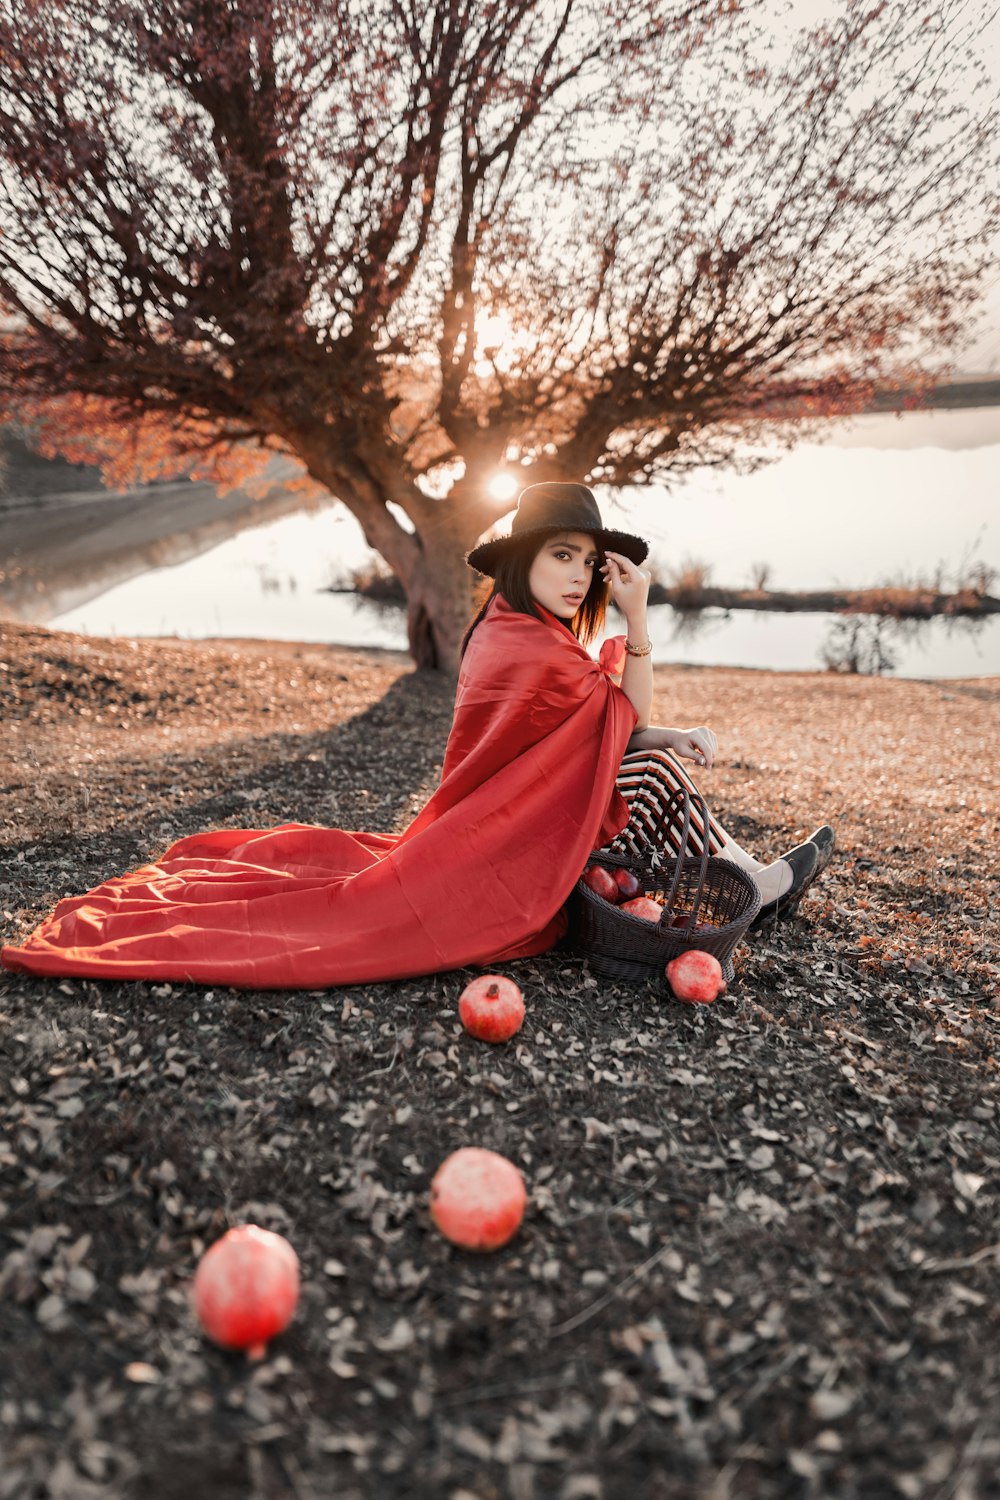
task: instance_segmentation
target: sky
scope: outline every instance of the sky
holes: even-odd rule
[[[970,346],[958,354],[956,360],[956,373],[987,373],[1000,374],[1000,233],[992,244],[993,271],[986,278],[984,293],[976,323],[969,331]],[[980,56],[995,87],[996,98],[1000,101],[1000,6],[992,0],[985,0],[977,6],[971,6],[969,11],[978,13],[984,25],[979,42]],[[821,0],[775,0],[775,9],[787,15],[790,23],[797,26],[817,24],[842,8]]]

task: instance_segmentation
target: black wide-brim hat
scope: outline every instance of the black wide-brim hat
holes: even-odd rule
[[[526,539],[564,531],[583,532],[593,535],[599,551],[620,552],[636,564],[642,564],[648,553],[648,544],[641,537],[604,527],[595,497],[589,488],[579,483],[548,482],[531,485],[520,492],[510,534],[479,543],[466,555],[466,562],[481,574],[494,578],[498,562],[512,551],[517,550]]]

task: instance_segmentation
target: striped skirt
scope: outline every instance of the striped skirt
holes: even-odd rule
[[[627,825],[608,847],[617,852],[644,858],[656,844],[652,831],[667,822],[668,812],[673,813],[667,826],[668,843],[676,854],[680,843],[683,822],[669,806],[669,798],[681,785],[693,793],[699,790],[683,768],[679,758],[667,750],[637,750],[624,755],[616,780],[618,789],[629,807],[630,817]],[[696,856],[701,853],[707,833],[697,804],[692,804],[688,848],[689,854]],[[709,816],[707,834],[709,855],[717,855],[723,852],[725,837],[720,826]]]

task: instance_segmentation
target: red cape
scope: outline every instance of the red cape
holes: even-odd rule
[[[637,715],[610,675],[621,664],[623,637],[606,642],[596,662],[557,617],[544,610],[542,620],[516,612],[498,596],[473,635],[461,669],[440,786],[406,831],[396,835],[291,823],[260,831],[222,829],[181,839],[153,863],[61,903],[21,945],[2,948],[4,967],[33,974],[190,981],[248,988],[314,988],[401,978],[472,965],[488,966],[548,950],[566,931],[565,903],[592,850],[610,841],[625,825],[629,813],[614,781]]]

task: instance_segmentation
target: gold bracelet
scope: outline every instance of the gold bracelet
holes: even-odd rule
[[[643,657],[651,653],[652,649],[651,642],[647,641],[644,647],[637,647],[626,639],[625,644],[625,649],[628,654],[639,657]]]

